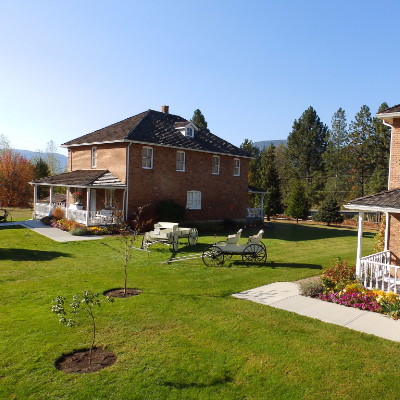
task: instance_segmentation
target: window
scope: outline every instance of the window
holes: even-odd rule
[[[114,189],[105,189],[105,208],[114,208]]]
[[[153,167],[153,149],[150,147],[143,147],[142,152],[142,168],[147,169],[152,169]]]
[[[185,152],[179,151],[177,152],[176,165],[176,171],[180,171],[184,172],[185,170]]]
[[[186,130],[186,136],[191,137],[193,137],[193,129],[189,127],[187,127]]]
[[[187,204],[186,208],[189,209],[201,209],[201,192],[197,191],[188,191],[187,194]]]
[[[236,176],[240,176],[240,159],[235,158],[234,161],[234,171],[233,175]]]
[[[97,147],[93,147],[92,150],[92,158],[91,156],[92,164],[92,168],[96,168],[97,166]]]
[[[213,156],[212,167],[212,174],[219,174],[220,164],[220,157],[218,156]]]

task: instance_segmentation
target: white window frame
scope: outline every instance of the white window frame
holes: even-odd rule
[[[91,152],[91,167],[93,168],[97,168],[97,147],[92,147]]]
[[[240,159],[236,158],[234,158],[234,170],[233,175],[236,176],[240,176]]]
[[[105,189],[105,208],[110,208],[114,209],[115,208],[114,204],[115,198],[115,189]]]
[[[219,175],[220,171],[220,157],[215,155],[213,155],[212,164],[212,174]]]
[[[176,171],[183,172],[185,172],[185,152],[183,151],[177,151],[176,162]],[[184,159],[179,159],[182,158]]]
[[[186,208],[189,209],[201,209],[201,192],[199,191],[188,191],[187,194],[187,203]]]
[[[142,151],[142,168],[145,169],[153,169],[153,148],[148,146],[143,146]],[[150,152],[150,156],[149,154]]]
[[[193,139],[194,135],[194,131],[192,127],[186,127],[185,132],[185,136],[190,137],[192,137]]]

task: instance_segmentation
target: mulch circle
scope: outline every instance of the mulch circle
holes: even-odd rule
[[[126,290],[126,294],[124,294],[124,289],[122,288],[118,289],[112,289],[108,291],[104,292],[104,295],[109,297],[118,298],[124,298],[131,297],[137,295],[142,294],[142,291],[137,289],[128,289]]]
[[[57,360],[55,364],[58,369],[66,373],[88,373],[95,372],[110,366],[116,362],[117,358],[115,354],[109,351],[98,348],[93,348],[92,353],[92,360],[90,365],[89,362],[89,356],[90,350],[86,349],[76,351],[70,354],[64,355]]]

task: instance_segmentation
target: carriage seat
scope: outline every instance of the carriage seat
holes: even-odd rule
[[[263,230],[260,230],[258,234],[257,235],[249,236],[247,244],[259,244],[261,242],[262,236],[264,232]]]
[[[164,222],[159,222],[155,224],[154,225],[154,229],[173,229],[174,231],[174,227],[178,228],[178,223]]]
[[[237,234],[232,235],[228,235],[226,242],[228,244],[237,244],[239,240],[241,235],[242,229],[240,229],[237,233]]]

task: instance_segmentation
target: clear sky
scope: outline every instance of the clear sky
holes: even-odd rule
[[[340,107],[344,108],[349,124],[364,103],[370,107],[373,115],[384,100],[390,107],[400,103],[398,34],[400,17],[400,3],[365,0],[242,1],[232,0],[132,1],[76,0],[62,1],[0,0],[0,134],[6,135],[14,148],[30,150],[44,149],[49,140],[60,144],[149,109],[160,110],[162,105],[169,105],[171,113],[190,119],[197,108],[202,111],[212,132],[238,146],[246,138],[256,141],[288,138],[293,123],[309,106],[313,106],[324,123],[330,126],[332,115]]]

